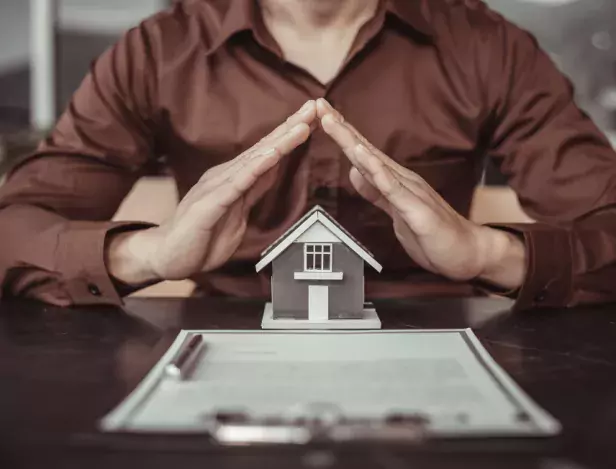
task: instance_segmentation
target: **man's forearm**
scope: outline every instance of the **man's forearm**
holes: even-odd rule
[[[153,228],[143,230],[117,233],[110,235],[105,252],[105,263],[110,276],[119,281],[127,285],[136,287],[152,283],[160,280],[152,269],[149,261],[155,254],[155,244],[153,241]]]
[[[527,255],[525,243],[518,237],[513,234],[506,231],[486,227],[482,227],[482,243],[485,248],[485,266],[478,278],[497,287],[507,290],[514,290],[520,288],[524,281],[526,274],[526,259]]]

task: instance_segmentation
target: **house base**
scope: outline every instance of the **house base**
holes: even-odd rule
[[[297,329],[301,330],[312,329],[322,330],[333,329],[349,329],[353,330],[364,329],[381,329],[381,322],[375,309],[371,304],[367,305],[362,312],[363,317],[351,319],[330,319],[321,321],[317,321],[305,319],[298,319],[284,318],[274,319],[273,314],[273,307],[271,302],[266,302],[261,325],[262,329]]]

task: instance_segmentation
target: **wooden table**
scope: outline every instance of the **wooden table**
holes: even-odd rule
[[[0,467],[122,468],[205,468],[292,467],[296,468],[363,467],[401,468],[526,468],[559,469],[616,467],[616,307],[510,314],[507,301],[491,299],[456,299],[392,301],[376,302],[386,328],[472,328],[498,362],[536,400],[564,424],[564,436],[551,440],[480,441],[430,443],[424,446],[344,445],[339,446],[222,448],[209,443],[206,438],[113,436],[97,433],[96,421],[123,399],[160,356],[179,328],[250,329],[259,327],[262,302],[218,299],[151,299],[135,298],[127,300],[125,311],[111,308],[60,309],[23,301],[0,303]],[[565,463],[571,458],[581,466]]]

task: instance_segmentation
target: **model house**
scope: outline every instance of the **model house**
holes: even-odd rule
[[[266,304],[263,327],[272,328],[309,328],[313,327],[332,328],[368,328],[381,327],[374,309],[364,304],[364,264],[380,272],[382,268],[370,252],[356,240],[328,214],[317,205],[296,223],[265,251],[256,267],[257,273],[272,263],[271,290],[272,302]]]

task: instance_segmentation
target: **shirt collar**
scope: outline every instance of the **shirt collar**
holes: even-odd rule
[[[426,36],[431,37],[435,34],[434,29],[423,10],[424,0],[386,0],[386,8],[387,12],[392,13],[405,23]]]
[[[261,36],[263,32],[259,30],[264,27],[263,22],[259,21],[256,0],[229,0],[229,7],[224,14],[221,28],[212,45],[208,53],[212,53],[216,51],[234,35],[243,31],[250,30]],[[423,0],[384,0],[386,11],[393,14],[405,23],[426,36],[432,36],[434,33],[434,29],[426,17],[422,9]]]
[[[238,33],[243,31],[250,30],[254,31],[257,26],[256,7],[256,0],[228,0],[229,7],[223,14],[221,27],[210,48],[208,53],[212,53],[217,50],[233,36]]]

